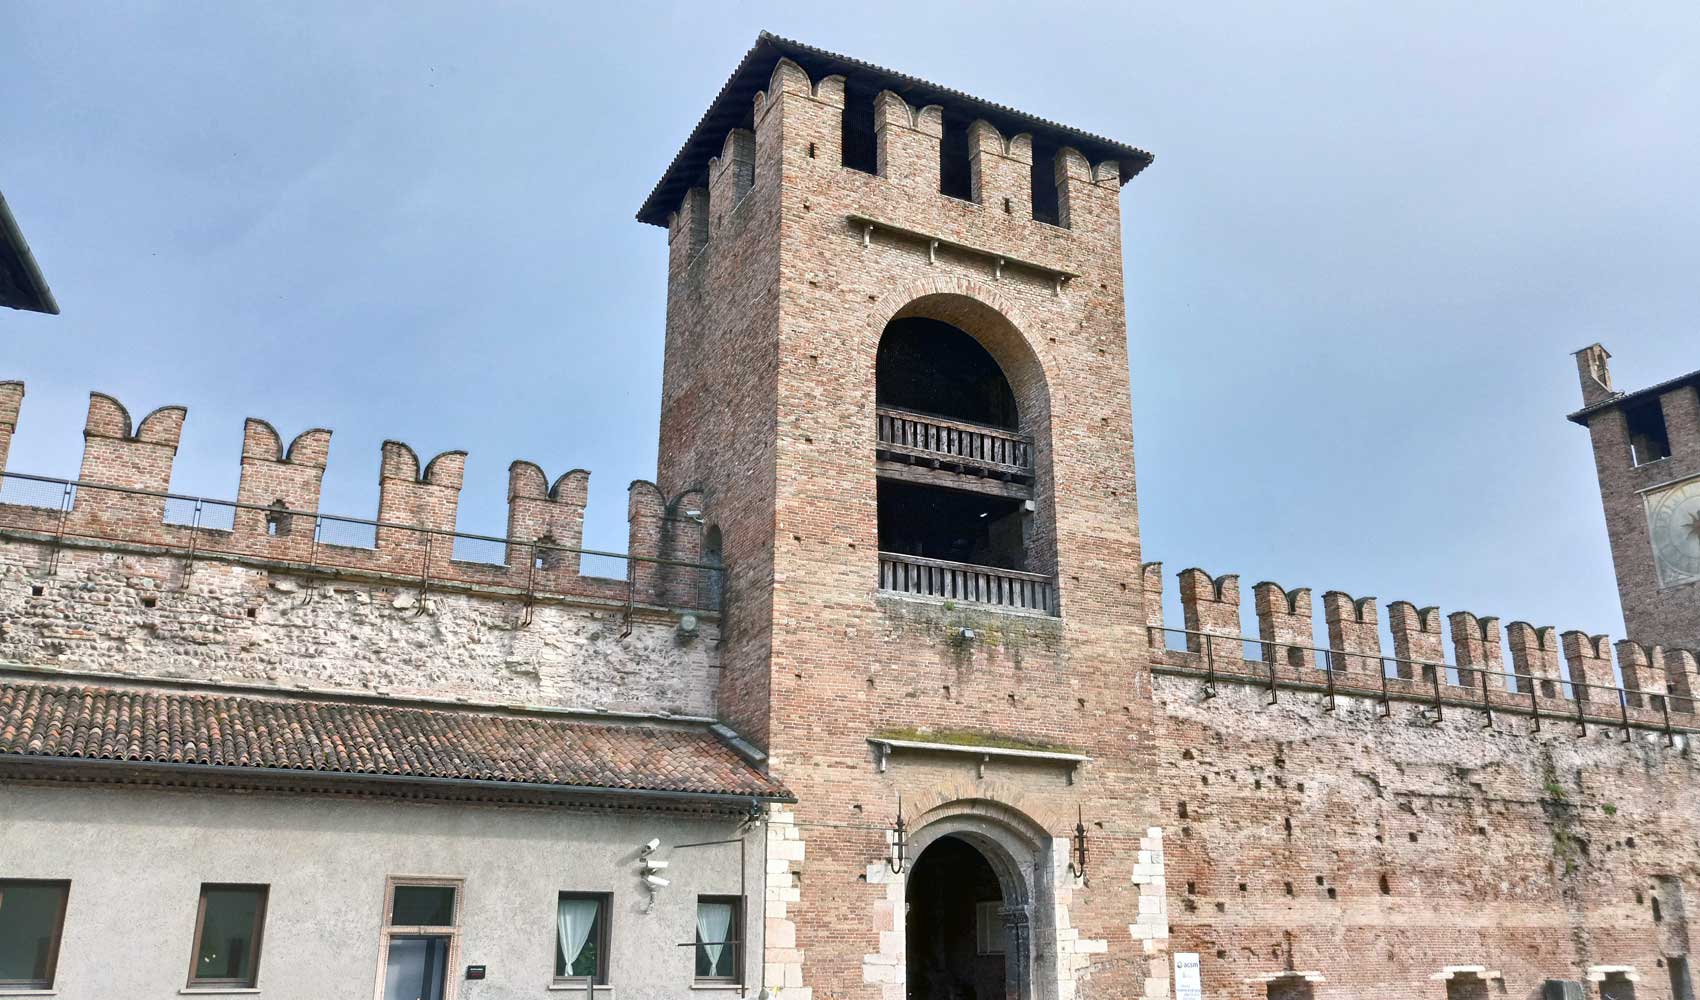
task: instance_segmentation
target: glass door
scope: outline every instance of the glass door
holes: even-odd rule
[[[385,979],[384,1000],[442,1000],[447,977],[448,938],[440,936],[412,935],[399,936],[390,939]]]

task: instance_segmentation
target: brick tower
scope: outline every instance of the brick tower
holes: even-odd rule
[[[1569,418],[1589,429],[1628,637],[1640,643],[1700,649],[1700,394],[1700,371],[1638,391],[1624,392],[1612,389],[1608,352],[1597,343],[1576,353],[1584,406]]]
[[[1155,828],[1150,699],[1123,302],[1119,188],[1151,161],[1147,153],[878,67],[764,34],[742,60],[638,215],[669,230],[669,283],[659,482],[674,508],[701,509],[708,555],[726,564],[720,713],[759,745],[800,804],[770,819],[764,944],[752,946],[745,980],[791,997],[931,998],[961,987],[1014,998],[1167,995],[1161,835]]]

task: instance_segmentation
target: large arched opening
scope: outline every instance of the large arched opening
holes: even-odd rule
[[[1049,463],[1050,403],[1040,361],[1010,318],[986,302],[961,293],[931,293],[914,298],[886,321],[875,357],[879,547],[882,555],[882,587],[926,596],[1054,612],[1054,535]]]
[[[1005,923],[1005,897],[997,874],[978,848],[958,836],[945,836],[931,844],[915,862],[906,887],[906,979],[908,1000],[1005,1000],[1009,995],[1010,935]]]
[[[904,965],[907,1000],[1053,1000],[1059,993],[1055,949],[1042,943],[1055,940],[1054,840],[1031,820],[1014,809],[986,799],[947,802],[920,816],[909,842],[912,860],[905,876]]]

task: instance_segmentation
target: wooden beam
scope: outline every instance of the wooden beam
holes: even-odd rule
[[[940,487],[966,492],[991,495],[1023,500],[1032,499],[1034,494],[1031,485],[1002,481],[983,477],[927,468],[887,459],[878,459],[876,463],[876,475],[887,479]]]

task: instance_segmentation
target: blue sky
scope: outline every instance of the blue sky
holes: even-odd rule
[[[234,495],[243,417],[264,416],[288,436],[313,425],[334,428],[325,510],[374,513],[380,440],[470,452],[460,525],[500,533],[509,461],[593,470],[589,541],[623,548],[625,483],[654,475],[665,284],[665,234],[631,217],[703,109],[762,27],[1143,146],[1158,160],[1122,193],[1136,441],[1146,557],[1259,579],[1619,634],[1621,626],[1586,434],[1562,418],[1579,403],[1569,352],[1597,339],[1613,350],[1619,387],[1637,387],[1696,367],[1700,305],[1700,8],[1676,3],[940,4],[94,4],[0,1],[0,182],[64,310],[59,318],[0,312],[0,375],[29,382],[11,469],[74,476],[88,389],[113,393],[138,415],[168,402],[190,407],[173,486],[181,492]]]

